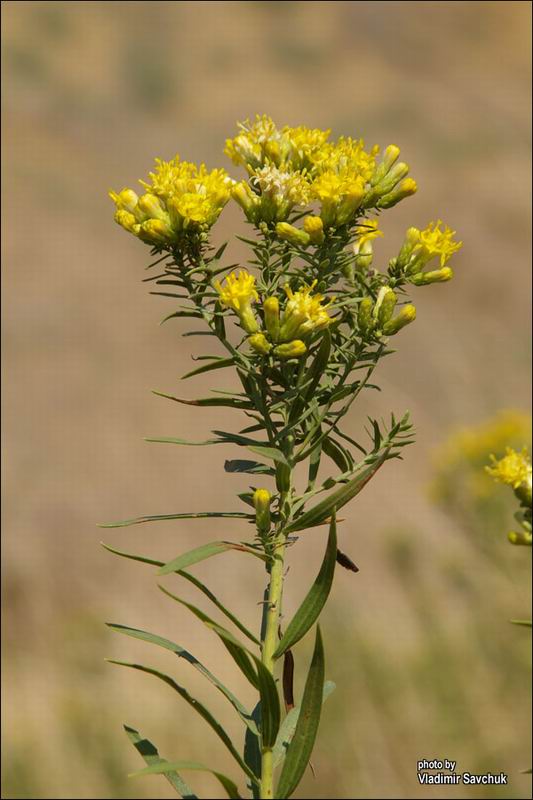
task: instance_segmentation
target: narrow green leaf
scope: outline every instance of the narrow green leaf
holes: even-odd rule
[[[197,513],[184,513],[161,515],[149,515],[111,523],[98,523],[98,527],[107,528],[123,527],[155,521],[164,521],[180,519],[220,518],[245,519],[250,519],[251,515],[241,512],[199,512]]]
[[[518,620],[512,619],[514,620],[510,620],[511,623],[517,625],[527,627],[532,627],[532,621],[530,620]]]
[[[211,769],[197,762],[183,761],[174,762],[154,765],[134,773],[131,773],[129,777],[139,777],[152,774],[165,774],[170,771],[181,770],[192,770],[208,772],[214,775],[222,785],[230,800],[242,800],[241,796],[235,783],[225,775],[217,771]]]
[[[247,460],[226,460],[224,464],[224,470],[229,473],[265,474],[274,475],[275,473],[273,469],[267,465],[255,461]]]
[[[230,550],[236,550],[240,552],[248,553],[264,560],[265,556],[259,551],[254,548],[234,542],[220,541],[203,545],[179,556],[168,562],[160,569],[159,574],[163,575],[180,571],[185,568],[218,554]],[[249,516],[243,514],[242,516]]]
[[[175,595],[160,585],[159,588],[168,596],[185,607],[209,628],[215,632],[219,637],[236,664],[254,688],[258,688],[258,679],[252,663],[249,659],[254,659],[253,654],[243,645],[226,629],[222,627],[200,609]]]
[[[247,728],[245,734],[243,758],[245,762],[260,781],[262,770],[262,761],[260,741],[260,737]],[[261,727],[261,703],[259,700],[252,713],[252,717],[259,731]],[[260,796],[259,786],[251,782],[249,786],[253,799],[258,800]]]
[[[258,658],[255,658],[256,663],[261,705],[261,729],[263,746],[268,748],[273,747],[279,730],[281,714],[278,691],[273,676]]]
[[[128,737],[145,762],[148,766],[164,764],[168,764],[168,760],[160,758],[157,748],[148,740],[141,737],[138,731],[124,724],[124,729]],[[177,792],[184,800],[198,800],[197,796],[188,785],[181,777],[177,771],[172,770],[164,773],[164,776]]]
[[[248,402],[237,398],[227,397],[221,397],[203,398],[192,400],[183,399],[159,391],[153,390],[154,395],[182,404],[203,407],[229,407],[237,409],[250,409],[254,407]]]
[[[108,627],[115,631],[156,645],[172,652],[189,663],[198,671],[225,696],[237,712],[239,716],[246,726],[251,728],[252,732],[257,734],[258,730],[252,718],[251,713],[247,710],[233,693],[209,670],[197,659],[189,652],[177,644],[167,639],[145,631],[118,624],[107,623]]]
[[[250,445],[246,448],[254,453],[273,460],[273,461],[287,465],[288,465],[287,459],[283,453],[278,449],[273,447],[260,445]]]
[[[243,770],[247,776],[255,780],[255,776],[247,766],[233,745],[230,738],[224,729],[203,704],[189,694],[186,690],[167,675],[155,669],[142,665],[110,659],[106,659],[110,663],[134,669],[155,676],[167,684],[183,698],[191,707],[195,709],[214,731],[221,740]],[[167,770],[163,769],[157,769],[162,765],[155,765],[155,769],[151,767],[152,772],[163,772],[178,769],[175,765]]]
[[[199,367],[183,375],[181,379],[184,379],[198,375],[207,372],[215,370],[229,367],[234,366],[234,358],[222,358],[222,357],[213,362]]]
[[[285,800],[290,797],[297,787],[307,767],[315,742],[321,714],[325,667],[324,662],[324,651],[319,626],[317,626],[315,645],[314,651],[304,690],[300,711],[293,738],[288,748],[276,792],[276,797]]]
[[[300,713],[301,707],[299,705],[290,710],[281,724],[273,751],[273,765],[275,769],[282,761],[285,757],[288,747],[293,738]],[[331,681],[325,681],[323,689],[322,702],[323,704],[336,687],[335,683]]]
[[[361,470],[353,478],[307,512],[291,522],[285,529],[285,533],[290,533],[318,525],[329,517],[334,506],[338,510],[356,496],[372,478],[387,458],[389,451],[388,447],[371,465]]]
[[[286,651],[303,638],[317,620],[327,600],[332,586],[336,562],[337,552],[336,517],[333,508],[328,540],[324,557],[318,574],[310,590],[289,624],[274,654],[274,658],[278,658]]]
[[[259,640],[254,636],[232,612],[227,609],[209,589],[195,576],[183,570],[176,572],[197,587],[204,595],[208,597],[221,612],[246,636],[256,645],[260,644]],[[140,555],[127,553],[112,547],[102,542],[102,546],[107,550],[112,553],[125,558],[159,567],[164,566],[165,562]]]

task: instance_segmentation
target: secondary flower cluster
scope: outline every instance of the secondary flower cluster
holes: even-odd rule
[[[394,144],[386,148],[381,161],[377,164],[378,146],[365,150],[363,141],[342,136],[337,142],[329,142],[330,131],[286,126],[279,130],[270,117],[264,115],[240,124],[241,132],[233,139],[228,139],[225,151],[236,165],[244,166],[249,176],[249,181],[242,181],[233,187],[232,196],[242,207],[248,220],[254,224],[286,222],[293,208],[304,208],[313,203],[319,204],[319,215],[325,229],[335,229],[353,222],[358,210],[390,208],[404,198],[416,192],[416,182],[407,176],[409,169],[406,163],[398,162],[400,151]]]
[[[233,182],[224,169],[215,169],[209,172],[203,164],[199,167],[194,164],[183,161],[177,156],[168,162],[156,158],[156,172],[150,173],[151,183],[139,181],[147,191],[139,197],[134,190],[127,188],[118,193],[111,191],[110,195],[116,206],[115,219],[118,224],[147,243],[159,248],[177,247],[192,236],[205,234],[217,220],[222,210],[230,198],[230,190]]]
[[[491,465],[486,467],[486,471],[496,480],[510,486],[515,490],[522,489],[526,491],[531,497],[532,485],[532,464],[525,446],[520,453],[512,448],[507,447],[505,456],[498,460],[495,456],[491,456]]]
[[[328,312],[333,300],[323,303],[324,295],[317,293],[312,293],[317,281],[293,291],[289,285],[284,286],[287,299],[281,315],[279,299],[273,296],[264,298],[262,305],[264,328],[261,328],[251,303],[259,301],[259,296],[255,288],[255,278],[245,270],[240,270],[238,276],[233,272],[228,275],[223,285],[218,281],[214,282],[222,305],[233,310],[239,319],[239,323],[249,336],[248,341],[254,352],[264,355],[271,353],[279,359],[297,358],[305,354],[307,350],[306,340],[311,334],[329,326],[333,321]]]
[[[497,481],[513,488],[515,494],[521,505],[521,510],[515,515],[515,519],[520,523],[522,530],[509,532],[508,539],[513,544],[531,546],[533,541],[532,532],[532,464],[526,446],[519,452],[507,446],[505,456],[500,459],[491,456],[492,465],[485,467],[486,471]]]

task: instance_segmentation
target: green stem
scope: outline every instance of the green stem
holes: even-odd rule
[[[271,561],[269,567],[269,581],[263,613],[263,619],[261,636],[262,642],[262,663],[273,676],[275,663],[273,656],[277,646],[283,587],[284,555],[286,543],[284,528],[290,509],[291,488],[281,494],[280,500],[281,518],[280,524],[272,541]],[[273,772],[273,757],[272,748],[262,747],[260,799],[267,800],[274,797]]]

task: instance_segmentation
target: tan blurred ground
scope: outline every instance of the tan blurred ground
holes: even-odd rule
[[[148,445],[141,438],[150,434],[204,438],[211,428],[236,427],[235,419],[216,410],[175,407],[150,394],[150,388],[173,391],[203,340],[180,338],[180,323],[157,326],[173,301],[150,297],[141,282],[148,253],[114,224],[107,189],[131,185],[149,170],[154,156],[174,156],[227,166],[222,145],[238,119],[264,111],[282,123],[319,126],[381,144],[398,143],[420,186],[418,194],[382,219],[387,238],[375,248],[384,260],[397,251],[404,229],[442,216],[464,239],[453,283],[418,291],[418,322],[402,334],[400,352],[381,367],[382,395],[368,396],[350,417],[349,430],[358,433],[367,413],[412,410],[419,438],[403,464],[390,464],[346,514],[341,543],[362,568],[358,576],[341,573],[324,623],[330,676],[339,686],[325,708],[324,729],[313,761],[318,778],[307,777],[300,796],[405,798],[437,796],[416,784],[416,759],[449,756],[465,771],[481,767],[512,772],[512,789],[470,789],[471,797],[529,797],[528,759],[529,695],[526,687],[507,673],[506,648],[524,633],[506,624],[528,606],[523,556],[502,543],[503,571],[483,562],[465,533],[426,499],[431,450],[456,426],[474,423],[505,407],[528,409],[530,292],[529,232],[530,3],[521,2],[4,2],[3,11],[4,69],[4,427],[5,797],[171,797],[171,790],[160,777],[131,783],[123,776],[141,763],[120,729],[122,721],[139,728],[167,757],[206,760],[234,770],[212,734],[162,685],[103,663],[104,656],[124,657],[164,666],[227,719],[230,713],[181,662],[105,631],[104,619],[154,630],[185,645],[236,687],[248,692],[207,633],[158,592],[150,568],[114,558],[100,549],[99,540],[164,559],[216,536],[244,536],[242,528],[217,529],[198,521],[102,532],[94,523],[146,513],[233,509],[247,481],[221,472],[225,451]],[[227,603],[256,625],[263,575],[229,554],[197,568]],[[324,538],[313,533],[292,552],[287,614],[295,607],[320,558]],[[406,587],[392,554],[399,535],[417,564]],[[461,581],[444,581],[443,564],[475,582],[476,592],[461,592]],[[450,692],[446,675],[434,671],[452,661],[462,690]],[[221,242],[239,218],[229,210],[215,233]],[[209,779],[195,774],[193,783],[204,796],[218,791]],[[194,397],[211,383],[201,379],[181,389]],[[433,648],[427,662],[416,658],[429,641]],[[459,797],[450,788],[438,796]]]

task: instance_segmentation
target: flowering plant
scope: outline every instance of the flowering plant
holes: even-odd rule
[[[224,406],[243,411],[248,423],[237,433],[217,430],[205,444],[230,443],[252,453],[255,458],[226,461],[224,470],[253,476],[251,490],[239,495],[247,510],[231,512],[195,512],[143,517],[109,525],[120,526],[164,519],[239,518],[252,528],[244,541],[214,541],[165,562],[108,548],[117,554],[160,567],[160,575],[176,574],[195,585],[239,631],[238,635],[164,588],[165,593],[186,607],[218,637],[258,695],[257,707],[251,712],[212,673],[181,646],[148,632],[116,624],[112,629],[163,647],[190,662],[225,696],[246,727],[242,755],[213,714],[168,675],[138,664],[124,664],[162,679],[203,717],[229,750],[247,780],[251,797],[288,798],[296,789],[308,765],[317,734],[323,701],[334,686],[325,680],[324,651],[318,620],[331,590],[336,564],[357,572],[357,567],[337,546],[337,513],[362,490],[385,462],[398,458],[413,436],[408,414],[385,422],[370,418],[366,441],[355,440],[342,429],[343,419],[360,393],[368,388],[379,360],[392,352],[389,341],[416,318],[415,306],[408,301],[407,289],[447,281],[453,276],[448,261],[461,245],[440,221],[422,230],[410,228],[398,253],[383,273],[373,267],[374,243],[382,234],[376,217],[418,189],[396,146],[366,150],[363,141],[344,137],[332,142],[328,131],[277,126],[267,115],[241,124],[237,135],[227,141],[225,151],[236,166],[245,168],[246,178],[237,182],[222,169],[209,170],[181,160],[157,161],[141,196],[129,189],[111,193],[117,223],[152,248],[153,266],[164,265],[152,282],[166,289],[156,293],[184,301],[169,317],[203,321],[206,333],[217,339],[226,354],[200,357],[206,362],[183,377],[233,368],[241,390],[192,400],[156,392],[176,402],[204,406]],[[264,561],[267,583],[259,635],[249,630],[186,568],[230,549]],[[285,551],[309,529],[327,525],[329,533],[319,573],[293,618],[287,622],[281,614]],[[148,766],[142,773],[163,773],[182,797],[195,797],[180,772],[197,769],[213,771],[229,798],[241,797],[236,782],[217,771],[193,761],[166,761],[132,728],[125,729]],[[240,238],[251,249],[248,267],[223,264],[225,245],[214,249],[210,231],[231,198],[241,207],[253,234]],[[315,646],[302,697],[297,703],[293,697],[293,647],[314,627]],[[276,667],[282,662],[283,715]],[[165,438],[150,440],[185,445],[186,440]],[[319,477],[327,465],[336,467],[336,474]]]

